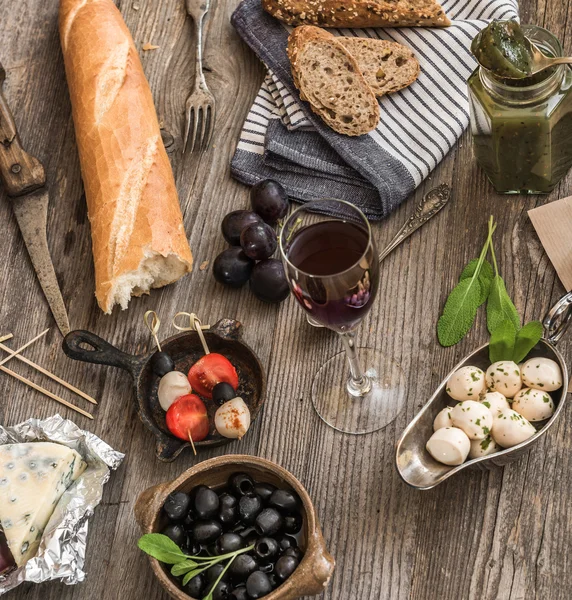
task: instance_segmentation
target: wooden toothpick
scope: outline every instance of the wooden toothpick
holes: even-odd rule
[[[0,361],[0,366],[4,364],[21,353],[25,349],[47,334],[49,330],[49,328],[44,331],[22,346],[15,351],[9,350],[10,354],[7,357]]]

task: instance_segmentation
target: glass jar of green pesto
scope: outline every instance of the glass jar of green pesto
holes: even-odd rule
[[[549,193],[572,166],[572,69],[562,65],[523,79],[505,79],[479,66],[468,79],[471,129],[475,156],[497,192],[531,194]],[[562,45],[555,36],[543,28],[528,25],[522,27],[525,36],[535,43],[546,55],[562,56]]]

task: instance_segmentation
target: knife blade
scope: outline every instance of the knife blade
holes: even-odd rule
[[[51,258],[47,242],[47,212],[49,199],[44,169],[39,160],[24,151],[21,144],[13,117],[2,91],[6,73],[0,62],[0,179],[12,204],[13,210],[34,268],[57,325],[63,335],[69,334],[70,328],[68,317]]]

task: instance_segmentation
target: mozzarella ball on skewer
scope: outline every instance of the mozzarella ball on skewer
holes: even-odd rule
[[[533,436],[536,432],[534,426],[525,418],[514,410],[510,409],[499,414],[494,420],[492,432],[492,436],[496,443],[504,448],[508,448],[517,445]]]
[[[471,366],[467,366],[459,369],[452,374],[447,383],[446,387],[446,391],[449,396],[458,401],[473,400],[478,399],[479,395],[485,390],[485,374],[481,369]]]
[[[191,393],[191,386],[186,375],[177,371],[171,371],[164,375],[159,382],[158,391],[158,397],[160,405],[164,411],[168,411],[170,407],[179,397],[187,395]]]
[[[485,405],[479,402],[469,400],[461,402],[454,407],[451,413],[452,422],[453,426],[461,429],[472,440],[482,440],[489,434],[493,425],[493,414]]]
[[[452,427],[445,427],[437,430],[428,441],[426,445],[427,450],[435,460],[443,464],[452,466],[462,464],[466,459],[470,450],[470,441],[466,434],[460,429]]]
[[[502,393],[498,392],[487,392],[480,402],[490,410],[494,417],[498,415],[498,413],[511,408],[510,404],[506,398]]]
[[[501,449],[490,435],[482,440],[472,440],[470,448],[469,457],[472,459],[490,455],[497,452]]]
[[[500,361],[492,364],[487,370],[486,375],[486,382],[487,388],[491,391],[496,391],[501,393],[507,398],[513,398],[518,391],[522,388],[521,372],[517,364],[512,361]]]
[[[433,426],[433,430],[434,432],[439,429],[452,426],[452,422],[450,413],[454,408],[447,406],[438,413],[434,421]]]
[[[250,411],[242,398],[238,397],[224,403],[215,413],[215,426],[219,434],[225,437],[235,439],[241,439],[249,429],[251,420]]]
[[[551,417],[554,413],[555,408],[551,396],[546,392],[541,390],[529,388],[523,388],[515,397],[512,406],[514,410],[531,422],[543,421]]]
[[[529,360],[524,363],[522,370],[522,381],[526,387],[543,390],[548,392],[558,390],[562,385],[562,374],[559,364],[553,360],[546,358],[537,357]]]

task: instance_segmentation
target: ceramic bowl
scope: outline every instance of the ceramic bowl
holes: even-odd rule
[[[189,492],[193,487],[202,484],[215,488],[224,488],[230,475],[236,472],[245,472],[258,481],[271,483],[277,486],[295,491],[301,499],[304,522],[301,534],[300,546],[304,551],[304,556],[298,567],[288,580],[271,593],[264,597],[264,600],[293,600],[302,596],[315,595],[324,591],[333,573],[335,562],[327,550],[312,502],[307,492],[300,482],[289,472],[275,463],[256,457],[241,455],[229,455],[205,461],[188,470],[173,482],[163,483],[148,489],[139,496],[134,509],[135,516],[143,534],[160,532],[166,523],[166,518],[162,511],[162,507],[168,495],[175,491]],[[176,600],[195,600],[180,589],[175,580],[161,563],[150,557],[151,566],[162,587]]]

